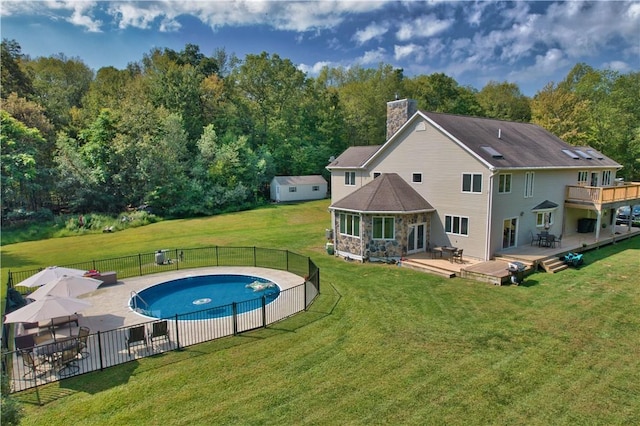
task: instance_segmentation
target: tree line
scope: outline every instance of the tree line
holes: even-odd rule
[[[492,81],[480,90],[458,84],[453,78],[441,73],[406,77],[402,70],[383,63],[374,68],[352,67],[325,68],[313,79],[288,60],[274,53],[249,54],[242,60],[220,48],[207,57],[196,45],[188,44],[180,51],[156,48],[122,70],[106,66],[94,72],[80,59],[60,55],[32,58],[23,53],[17,41],[4,39],[1,45],[1,159],[3,212],[21,209],[36,211],[63,207],[71,212],[120,212],[131,206],[150,205],[155,213],[168,217],[188,217],[249,208],[265,201],[270,180],[277,175],[325,174],[329,159],[351,146],[385,142],[386,102],[399,96],[417,100],[419,109],[539,124],[573,145],[590,145],[624,165],[621,175],[627,180],[640,179],[640,72],[623,74],[578,63],[561,82],[548,84],[531,98],[522,94],[517,84]]]

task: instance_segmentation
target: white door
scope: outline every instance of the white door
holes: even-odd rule
[[[407,254],[417,253],[425,251],[426,243],[425,245],[426,237],[426,227],[424,223],[409,225],[408,237],[407,246]]]
[[[509,219],[505,219],[503,225],[503,244],[502,248],[516,247],[516,238],[517,224],[518,218],[511,218]]]

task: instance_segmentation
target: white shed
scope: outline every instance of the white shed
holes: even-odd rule
[[[311,175],[309,176],[275,176],[271,182],[270,195],[272,200],[278,202],[298,201],[307,200],[314,200],[326,198],[328,186],[327,181],[320,175]]]

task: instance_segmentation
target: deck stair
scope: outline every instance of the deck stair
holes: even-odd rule
[[[402,259],[401,266],[419,271],[426,272],[434,274],[448,278],[454,278],[456,275],[456,273],[449,270],[432,265],[428,265],[408,259]]]
[[[564,264],[566,263],[558,257],[549,257],[551,258],[544,259],[541,263],[542,268],[549,273],[556,273],[568,268],[568,265]]]

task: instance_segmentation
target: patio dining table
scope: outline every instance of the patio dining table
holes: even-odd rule
[[[447,246],[438,246],[433,249],[434,253],[439,253],[441,258],[443,257],[443,253],[447,253],[448,255],[449,260],[452,261],[453,255],[458,249],[457,247]]]
[[[34,354],[39,357],[46,358],[49,362],[53,363],[59,356],[63,352],[74,348],[78,346],[77,338],[73,337],[64,340],[46,344],[41,345],[34,348]]]
[[[556,238],[554,234],[544,233],[539,233],[538,236],[538,243],[539,247],[553,247],[555,244]]]

